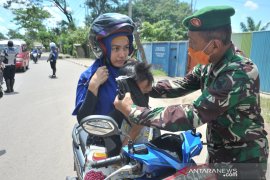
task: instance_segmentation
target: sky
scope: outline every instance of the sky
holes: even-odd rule
[[[233,7],[236,11],[235,15],[231,19],[233,32],[241,32],[240,26],[240,22],[247,22],[247,17],[250,16],[252,17],[256,24],[260,21],[262,21],[262,25],[264,25],[270,21],[270,1],[268,0],[180,0],[189,3],[192,1],[196,10],[207,6],[222,5],[229,5]],[[5,35],[8,31],[8,29],[16,29],[18,28],[12,20],[14,16],[11,11],[3,8],[2,5],[6,0],[0,0],[0,32]],[[72,14],[75,21],[76,25],[81,26],[85,25],[84,24],[85,11],[84,4],[85,0],[66,0],[69,6],[69,10],[72,11]],[[56,22],[62,21],[62,19],[66,20],[65,16],[61,13],[59,9],[53,6],[53,4],[49,2],[45,4],[48,5],[44,8],[49,11],[53,17],[46,22],[50,27],[56,26]],[[24,32],[21,29],[20,32]],[[270,30],[270,27],[267,29]]]
[[[255,22],[256,25],[260,21],[262,21],[261,27],[265,25],[269,22],[270,22],[270,1],[268,0],[193,0],[193,4],[195,4],[195,9],[200,9],[207,6],[212,6],[227,5],[232,6],[235,10],[235,15],[231,17],[231,19],[232,31],[236,33],[238,32],[242,32],[240,26],[240,22],[244,22],[246,25],[247,21],[247,17],[250,16]],[[191,2],[191,0],[183,0],[186,2]],[[269,26],[267,30],[270,30]]]
[[[72,13],[73,18],[77,26],[84,26],[85,12],[84,4],[85,0],[66,0],[67,4],[68,4],[68,8]],[[7,1],[5,0],[0,0],[0,32],[5,35],[7,34],[9,28],[10,29],[16,29],[19,27],[12,21],[14,17],[14,16],[11,11],[6,9],[2,7],[3,3]],[[46,2],[45,5],[44,9],[48,11],[52,16],[47,22],[45,22],[48,26],[53,27],[57,26],[56,25],[58,21],[59,22],[63,19],[67,21],[66,17],[65,17],[61,11],[50,2],[48,1],[43,1]],[[20,6],[16,5],[15,8],[21,8],[24,6]],[[23,33],[23,30],[20,30],[21,33]]]

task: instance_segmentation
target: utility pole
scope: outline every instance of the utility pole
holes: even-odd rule
[[[196,6],[197,1],[195,0],[194,1],[192,0],[191,1],[190,5],[192,13],[194,13]]]
[[[147,62],[144,49],[141,43],[138,31],[137,30],[137,24],[134,30],[134,35],[135,41],[137,45],[137,47],[139,51],[141,59],[143,62],[147,63]]]
[[[132,17],[132,0],[129,0],[128,9],[128,15],[131,19]]]
[[[138,23],[135,23],[134,36],[136,44],[140,54],[140,56],[142,60],[142,61],[147,63],[147,62],[144,49],[141,43],[138,31],[137,32]],[[129,0],[128,9],[128,15],[132,20],[132,0]]]

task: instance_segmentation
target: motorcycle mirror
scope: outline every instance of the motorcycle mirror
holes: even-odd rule
[[[80,124],[85,131],[91,135],[102,137],[106,137],[119,134],[121,133],[119,129],[117,124],[114,119],[108,116],[100,115],[91,115],[82,119],[82,120]]]

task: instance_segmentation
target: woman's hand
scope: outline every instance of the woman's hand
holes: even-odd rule
[[[88,89],[90,91],[96,96],[97,96],[99,87],[108,79],[109,75],[108,68],[107,70],[106,66],[102,66],[101,68],[100,66],[92,77],[89,84]]]

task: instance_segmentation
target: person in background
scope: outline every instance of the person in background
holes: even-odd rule
[[[209,158],[207,162],[217,168],[237,171],[234,178],[239,179],[266,179],[267,162],[269,150],[267,137],[267,133],[264,129],[264,120],[261,115],[260,98],[260,81],[257,66],[249,59],[238,55],[231,41],[231,17],[236,12],[231,6],[209,6],[197,11],[192,15],[184,19],[183,24],[188,28],[189,46],[188,52],[192,61],[196,61],[199,64],[181,80],[173,81],[163,80],[154,85],[153,89],[149,95],[153,97],[168,98],[179,97],[196,90],[201,89],[202,94],[191,104],[179,104],[166,107],[148,108],[134,105],[129,93],[125,97],[123,100],[115,99],[114,106],[119,110],[131,121],[140,125],[153,126],[170,131],[182,131],[198,127],[207,124],[207,146]],[[220,179],[224,178],[224,174],[217,174]]]
[[[42,48],[40,47],[37,48],[38,58],[41,58],[42,52]],[[58,50],[57,49],[57,51],[58,51]]]
[[[14,88],[15,78],[16,66],[15,68],[16,62],[16,58],[17,52],[15,48],[14,49],[13,41],[11,40],[9,40],[7,44],[7,48],[5,48],[3,52],[4,60],[3,62],[5,67],[3,73],[4,78],[5,80],[7,89],[3,92],[8,93],[14,92]]]
[[[4,58],[3,56],[0,56],[0,98],[2,98],[4,93],[3,92],[2,83],[3,85],[3,71],[4,67],[5,67],[3,62]]]
[[[52,42],[49,44],[50,48],[50,52],[47,62],[50,61],[50,67],[51,65],[52,73],[51,78],[56,78],[56,62],[58,58],[58,50],[55,43],[53,42]]]
[[[30,53],[30,59],[31,59],[36,63],[37,63],[38,57],[38,52],[36,47],[32,48],[32,49]]]

